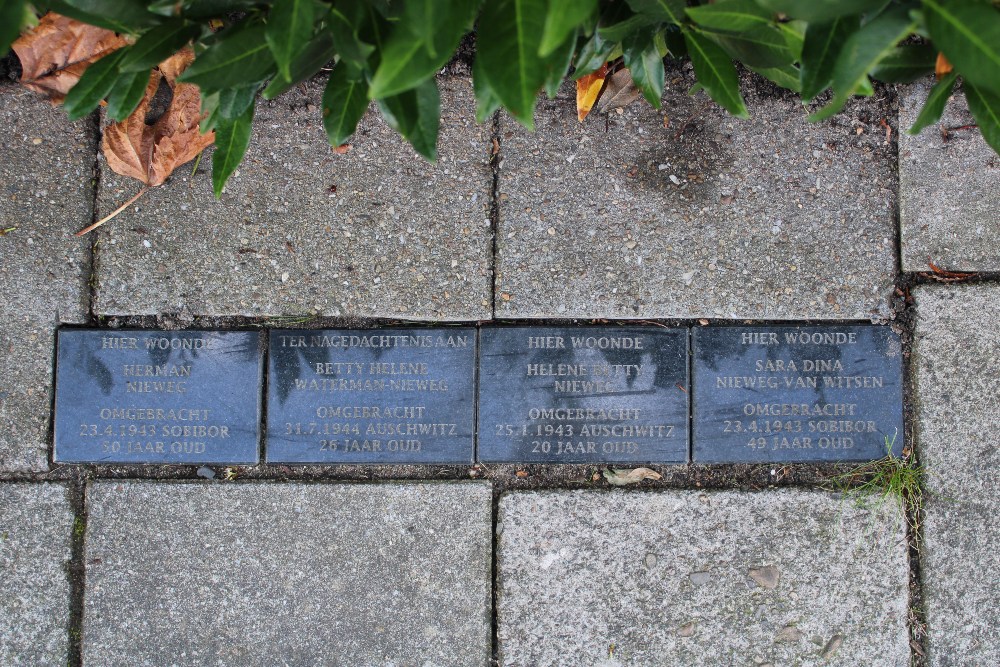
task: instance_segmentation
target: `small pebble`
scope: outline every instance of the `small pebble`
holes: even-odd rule
[[[803,633],[794,626],[789,625],[781,629],[777,634],[774,641],[791,643],[798,642],[803,637]]]
[[[777,587],[780,576],[778,569],[773,564],[759,568],[751,568],[748,575],[760,586],[765,589],[772,590]]]
[[[689,577],[692,583],[697,586],[705,585],[711,581],[711,573],[708,571],[698,571],[690,574]]]
[[[822,652],[821,658],[828,659],[834,655],[843,643],[843,636],[839,634],[835,634],[827,643]]]

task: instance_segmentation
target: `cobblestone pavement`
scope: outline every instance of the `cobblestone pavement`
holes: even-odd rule
[[[331,153],[318,120],[319,87],[311,84],[259,108],[249,157],[216,203],[204,168],[185,167],[96,234],[79,240],[72,233],[129,198],[137,188],[109,170],[98,152],[99,119],[74,124],[24,90],[0,84],[0,113],[9,129],[0,147],[0,274],[5,290],[0,346],[0,659],[2,665],[510,665],[987,665],[1000,663],[999,530],[990,512],[1000,499],[997,427],[1000,422],[1000,281],[997,159],[976,136],[903,135],[928,82],[880,91],[824,125],[809,125],[802,108],[755,79],[743,81],[753,120],[736,122],[688,91],[690,73],[676,70],[658,112],[641,103],[578,124],[569,88],[539,106],[533,135],[502,115],[482,126],[472,122],[472,86],[462,77],[442,78],[443,129],[438,164],[423,163],[374,113],[366,116],[348,154]],[[51,462],[54,336],[60,325],[179,327],[373,326],[389,323],[588,322],[596,319],[709,327],[735,323],[881,323],[900,333],[907,362],[907,441],[925,473],[921,505],[904,509],[895,499],[865,506],[831,490],[844,465],[653,465],[663,478],[611,490],[598,466],[66,466]],[[967,125],[958,93],[945,123]],[[959,272],[940,285],[928,263]]]

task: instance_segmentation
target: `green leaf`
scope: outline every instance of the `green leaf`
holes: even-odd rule
[[[229,120],[234,120],[243,115],[250,106],[253,105],[259,87],[256,83],[251,85],[225,89],[219,91],[219,98],[217,112],[221,118]]]
[[[219,118],[218,108],[220,101],[220,92],[215,92],[201,95],[201,107],[202,119],[199,124],[200,133],[205,134],[214,129]]]
[[[119,67],[122,72],[137,72],[150,69],[174,54],[200,33],[200,26],[181,20],[172,20],[154,28],[143,34],[129,50],[127,55],[123,59]]]
[[[926,24],[935,46],[942,51],[967,82],[971,82],[979,88],[1000,92],[1000,11],[988,2],[973,0],[923,0]]]
[[[637,13],[648,16],[655,20],[679,25],[683,23],[685,19],[685,0],[627,0],[629,6]]]
[[[440,98],[435,79],[429,79],[416,88],[392,97],[378,100],[379,109],[387,122],[412,144],[415,150],[430,161],[437,160],[436,146],[440,122]]]
[[[871,73],[875,79],[889,83],[910,83],[934,71],[936,58],[936,53],[930,45],[924,44],[905,44],[895,48],[878,63]]]
[[[263,98],[267,100],[273,99],[291,88],[295,85],[312,77],[334,58],[336,54],[330,30],[323,30],[307,44],[293,60],[290,66],[291,80],[287,81],[281,77],[274,77],[262,93]]]
[[[544,86],[546,93],[550,99],[554,99],[572,63],[578,36],[575,31],[565,41],[560,49],[547,56],[545,64],[546,74],[546,79]]]
[[[772,25],[772,13],[753,0],[721,0],[712,4],[686,8],[686,13],[701,29],[714,32],[744,33],[753,29]]]
[[[804,102],[810,101],[829,86],[832,81],[835,64],[845,42],[859,27],[860,23],[857,16],[847,16],[827,23],[809,24],[806,31],[801,60],[801,94]]]
[[[114,121],[119,122],[124,120],[136,109],[143,98],[150,80],[150,70],[122,73],[119,78],[113,85],[113,89],[107,98],[106,116]]]
[[[906,8],[900,7],[885,13],[863,26],[848,38],[835,64],[833,79],[834,97],[826,106],[810,116],[811,121],[823,120],[840,111],[849,99],[859,88],[867,83],[868,72],[876,66],[898,43],[912,32],[914,24]]]
[[[796,60],[794,52],[789,46],[788,39],[784,33],[774,25],[762,25],[740,34],[726,34],[707,31],[702,33],[717,43],[732,57],[749,66],[767,68],[790,64]]]
[[[365,21],[364,8],[361,3],[353,2],[351,3],[340,3],[332,9],[327,18],[328,25],[332,35],[335,49],[341,61],[349,62],[358,69],[363,69],[367,66],[369,58],[376,48],[373,43],[364,41],[361,36],[362,25]]]
[[[241,85],[261,82],[274,72],[275,64],[265,37],[265,29],[262,24],[246,26],[239,25],[227,29],[224,34],[220,34],[218,41],[198,56],[178,80],[183,82],[196,84],[208,92],[225,89]]]
[[[864,76],[859,82],[854,94],[863,97],[870,97],[874,95],[874,88],[868,76]]]
[[[400,3],[395,3],[390,0],[369,0],[370,5],[383,17],[387,19],[395,19],[400,8]]]
[[[666,41],[665,34],[668,28],[669,27],[665,26],[655,31],[653,38],[655,47],[662,58],[666,58],[670,52]]]
[[[229,178],[233,174],[243,158],[249,145],[255,106],[251,106],[240,116],[233,119],[218,118],[215,130],[216,134],[215,149],[212,158],[212,180],[215,197],[220,199],[224,187]]]
[[[623,45],[624,64],[629,69],[634,83],[649,103],[659,109],[664,86],[665,73],[663,62],[650,31],[643,31],[625,41]]]
[[[125,49],[119,49],[101,58],[89,66],[83,73],[79,80],[67,94],[64,103],[64,108],[70,120],[76,120],[85,116],[98,107],[100,103],[112,90],[120,75],[118,65],[124,55]]]
[[[957,73],[952,71],[935,84],[932,88],[925,103],[912,127],[906,131],[910,134],[916,134],[929,125],[936,123],[940,120],[957,78]]]
[[[369,106],[367,87],[361,72],[348,63],[340,63],[334,69],[329,79],[323,95],[322,106],[323,122],[330,144],[336,146],[346,143],[355,131],[358,123]]]
[[[777,28],[782,32],[785,37],[788,47],[791,52],[795,61],[800,61],[803,48],[805,32],[807,28],[807,24],[803,21],[796,20],[778,23]]]
[[[618,43],[633,35],[637,32],[657,23],[657,19],[648,14],[634,13],[627,4],[617,3],[612,5],[601,16],[597,30],[604,42]]]
[[[268,5],[267,0],[185,0],[180,6],[180,11],[165,15],[178,15],[190,20],[202,20],[212,18],[228,18],[230,14],[238,12],[247,12],[255,8]],[[170,3],[171,0],[163,0],[155,4],[161,7],[165,4]],[[150,12],[163,13],[160,9],[154,9],[154,5],[150,5]],[[175,8],[179,6],[178,0],[172,0],[172,4]]]
[[[984,140],[1000,155],[1000,95],[990,90],[986,90],[965,80],[964,89],[970,110],[978,125]]]
[[[545,80],[546,74],[538,53],[544,27],[545,0],[492,0],[486,3],[478,24],[476,60],[481,60],[484,71],[497,96],[514,117],[529,129],[533,129],[533,112],[538,92]]]
[[[25,14],[26,3],[22,0],[0,0],[0,54],[6,54],[11,44],[19,35]]]
[[[748,118],[749,115],[739,89],[739,81],[736,69],[726,53],[716,44],[705,35],[694,29],[684,29],[684,35],[686,44],[698,81],[708,93],[712,99],[739,118]]]
[[[472,30],[482,0],[410,0],[404,3],[400,26],[422,41],[430,57],[443,63],[451,57],[462,36]],[[395,32],[390,39],[396,38]]]
[[[312,36],[314,27],[314,12],[315,6],[313,0],[273,0],[265,31],[265,37],[281,76],[287,81],[292,80],[291,65],[295,57]]]
[[[605,42],[600,36],[599,32],[595,31],[591,37],[586,41],[580,49],[576,59],[576,67],[573,76],[578,79],[597,70],[609,60],[611,53],[615,48],[615,44]]]
[[[801,89],[800,76],[800,72],[799,68],[793,65],[785,65],[780,67],[768,68],[750,68],[750,69],[776,84],[782,87],[793,91],[799,93]]]
[[[858,15],[869,11],[879,3],[872,0],[758,0],[759,4],[774,12],[779,12],[791,18],[804,20],[810,23],[816,23],[829,22],[839,18]]]
[[[542,39],[539,50],[539,56],[548,57],[567,41],[571,34],[575,33],[577,29],[581,25],[597,12],[597,0],[549,0],[546,15]]]
[[[476,119],[478,123],[482,123],[496,112],[501,107],[501,103],[495,92],[483,73],[480,59],[475,59],[472,70],[474,95],[476,100]]]
[[[380,63],[371,82],[369,94],[372,98],[388,97],[415,87],[432,76],[448,62],[462,38],[471,28],[478,10],[478,0],[425,0],[406,4],[403,20],[392,33],[383,48]],[[422,25],[428,21],[437,25],[428,33],[416,33],[412,25]]]
[[[910,11],[912,17],[916,22],[920,14],[918,6],[918,0],[873,0],[872,4],[861,16],[861,26],[865,25],[873,20],[888,10],[891,5],[898,4],[905,5]],[[922,17],[919,18],[920,22],[922,22]]]
[[[143,29],[157,24],[162,18],[147,11],[142,0],[48,0],[45,4],[49,10],[89,24],[122,33],[133,34]]]

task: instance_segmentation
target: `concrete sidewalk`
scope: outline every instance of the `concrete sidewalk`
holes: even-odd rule
[[[71,235],[134,194],[138,186],[112,173],[99,153],[96,120],[70,124],[61,111],[10,85],[0,85],[0,113],[10,129],[0,147],[0,271],[6,295],[0,330],[0,530],[0,663],[7,665],[638,665],[979,665],[1000,663],[999,530],[989,514],[998,497],[1000,255],[998,159],[975,132],[904,134],[929,83],[878,91],[824,125],[809,125],[802,107],[756,79],[743,81],[752,121],[733,120],[689,89],[691,72],[670,70],[662,111],[642,103],[578,124],[569,87],[539,106],[532,135],[501,114],[495,124],[475,125],[470,81],[461,77],[441,78],[443,121],[438,164],[422,162],[374,112],[366,116],[346,155],[334,154],[325,142],[318,111],[321,81],[259,106],[251,151],[219,202],[212,198],[206,159],[184,168],[90,238]],[[715,326],[748,322],[884,323],[901,333],[908,361],[907,434],[927,475],[920,512],[904,512],[894,500],[864,508],[827,490],[841,466],[657,466],[664,479],[612,491],[595,466],[258,466],[241,468],[53,466],[50,459],[54,336],[57,326],[364,326],[400,321],[466,323],[606,319]],[[937,285],[929,264],[978,276]],[[957,94],[943,124],[965,125],[964,99]]]

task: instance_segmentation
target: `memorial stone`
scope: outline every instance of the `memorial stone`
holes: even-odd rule
[[[253,464],[258,462],[262,364],[259,332],[100,330],[62,330],[58,333],[54,461],[66,463],[92,463]]]
[[[903,446],[902,363],[900,338],[885,326],[826,326],[804,327],[718,327],[695,329],[693,337],[693,460],[697,463],[846,461],[873,460],[885,456],[889,447],[898,456]]]
[[[686,462],[688,458],[688,330],[647,327],[590,327],[586,328],[512,327],[481,330],[478,458],[485,462],[606,463],[653,463]]]
[[[473,462],[476,331],[471,327],[377,330],[278,330],[271,332],[266,461],[284,463],[372,463],[395,464],[439,463],[466,464]]]

